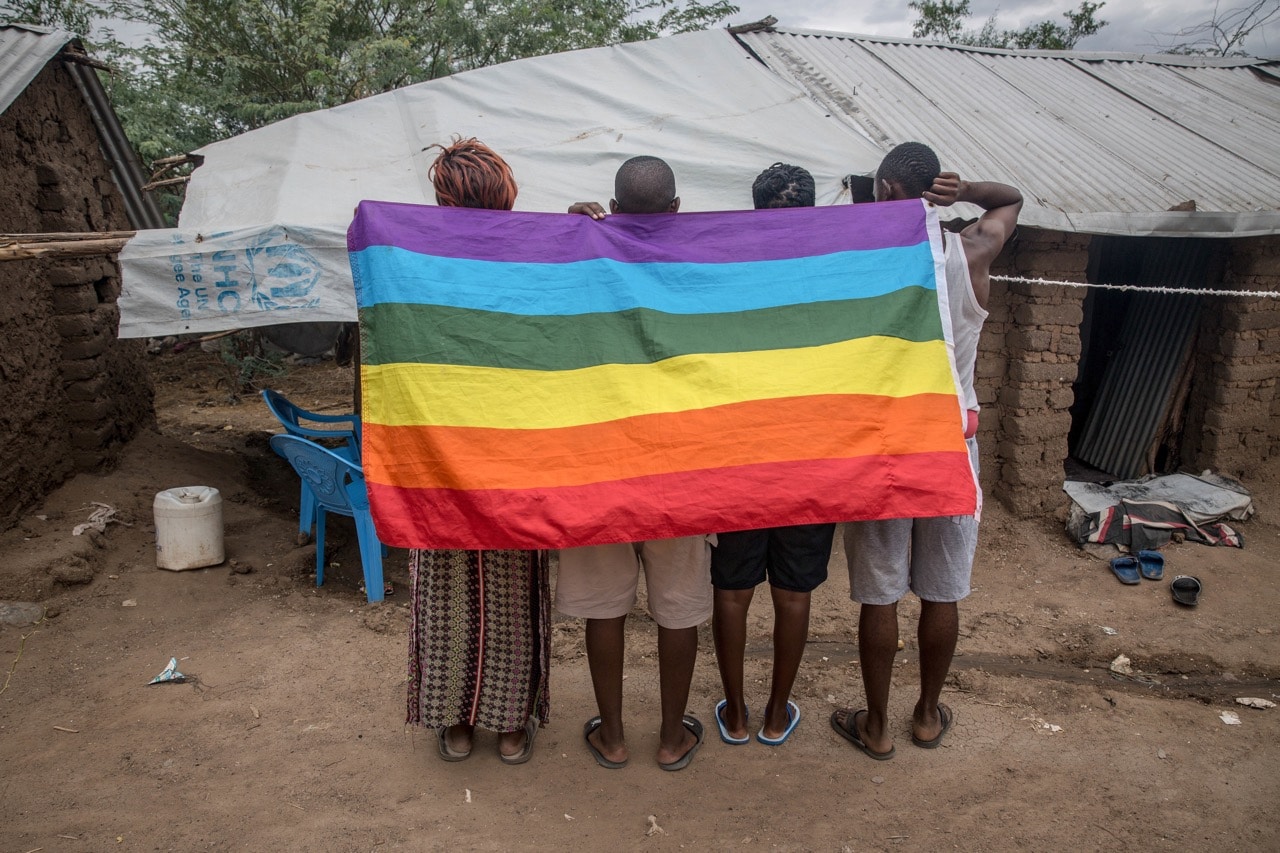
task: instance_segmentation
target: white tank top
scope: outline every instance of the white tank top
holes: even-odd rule
[[[956,367],[961,390],[961,401],[964,408],[975,412],[979,409],[974,382],[977,353],[981,329],[989,313],[978,304],[974,292],[962,241],[958,234],[948,233],[945,238],[944,255],[944,265],[948,294],[949,310],[953,332]]]

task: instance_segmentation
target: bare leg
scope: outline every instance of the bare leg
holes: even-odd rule
[[[860,662],[868,710],[858,733],[867,747],[876,752],[887,752],[893,745],[887,722],[888,703],[894,659],[898,639],[897,602],[887,605],[861,605],[858,634]],[[846,724],[851,728],[857,728],[857,720],[851,720]]]
[[[913,713],[913,734],[921,740],[931,740],[942,731],[942,722],[938,712],[938,704],[943,685],[950,668],[958,637],[958,607],[956,602],[939,603],[922,600],[918,632],[921,675],[920,696]]]
[[[755,588],[740,590],[724,590],[717,588],[714,592],[713,630],[717,662],[727,703],[721,715],[727,731],[732,737],[741,738],[747,736],[747,731],[743,668],[745,649],[747,615]]]
[[[622,678],[623,672],[625,615],[610,619],[587,619],[585,632],[588,661],[598,708],[603,724],[593,733],[592,744],[610,761],[625,762],[628,757],[622,721]]]
[[[798,592],[771,586],[772,599],[774,610],[774,626],[773,641],[774,649],[771,688],[763,725],[763,734],[767,737],[776,738],[781,736],[789,724],[787,705],[802,660],[808,633],[811,593]]]
[[[697,627],[670,629],[659,627],[659,670],[662,718],[657,761],[663,764],[674,762],[684,756],[696,743],[696,737],[683,724],[698,647]]]
[[[526,732],[523,728],[519,730],[510,732],[500,732],[498,735],[498,746],[501,754],[509,757],[517,755],[523,750],[526,737]]]
[[[472,748],[474,728],[471,724],[457,724],[446,728],[446,742],[450,749],[459,753],[469,752]]]

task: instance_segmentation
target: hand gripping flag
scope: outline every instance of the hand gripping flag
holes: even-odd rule
[[[363,462],[378,537],[390,545],[418,548],[556,548],[805,523],[974,513],[976,495],[955,379],[936,214],[919,201],[802,209],[607,217],[441,208],[365,201],[347,233],[359,309],[362,354]]]

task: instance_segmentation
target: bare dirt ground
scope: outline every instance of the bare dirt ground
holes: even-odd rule
[[[1241,708],[1236,697],[1280,698],[1280,511],[1274,470],[1251,483],[1260,513],[1244,525],[1245,550],[1169,545],[1165,581],[1122,587],[1101,560],[1079,551],[1054,522],[1017,521],[988,501],[972,597],[962,604],[959,654],[944,696],[958,717],[941,750],[917,750],[907,738],[915,675],[914,602],[903,604],[904,641],[893,701],[899,727],[895,759],[874,763],[829,730],[829,712],[862,701],[843,553],[833,555],[831,580],[816,593],[810,646],[795,693],[804,721],[784,747],[727,746],[715,739],[711,711],[721,692],[706,628],[690,703],[712,735],[687,771],[665,774],[650,759],[656,744],[656,631],[640,611],[629,620],[627,702],[631,765],[619,772],[598,768],[582,746],[582,722],[594,713],[580,624],[570,619],[555,623],[551,724],[538,735],[533,761],[517,768],[500,764],[491,736],[462,764],[438,760],[433,735],[404,726],[407,579],[403,552],[392,551],[385,568],[396,590],[384,605],[369,605],[361,592],[354,529],[335,519],[325,586],[313,586],[314,547],[295,545],[296,479],[264,443],[273,422],[256,396],[232,405],[215,356],[196,351],[153,358],[160,431],[136,439],[116,472],[73,480],[0,537],[0,600],[41,601],[48,613],[36,626],[0,628],[0,851],[645,849],[922,850],[1280,849],[1280,711]],[[155,569],[151,500],[163,488],[214,485],[224,497],[228,565],[182,573]],[[270,383],[302,406],[329,411],[349,409],[352,372],[326,365],[294,369]],[[757,719],[770,666],[770,612],[763,594],[754,609],[747,671]],[[1169,597],[1169,577],[1198,574],[1206,588],[1198,609],[1178,609]],[[130,526],[112,523],[100,537],[70,535],[96,502],[111,505]],[[173,655],[191,682],[147,687]],[[1134,675],[1117,677],[1107,667],[1122,652],[1133,660]],[[1237,711],[1240,725],[1224,724],[1225,711]]]

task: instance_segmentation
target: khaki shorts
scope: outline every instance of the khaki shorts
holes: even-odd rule
[[[710,577],[710,543],[705,535],[678,538],[561,549],[555,595],[557,609],[565,615],[591,619],[609,619],[627,615],[635,605],[640,571],[645,573],[649,612],[660,627],[671,629],[696,627],[711,617],[713,594]]]

